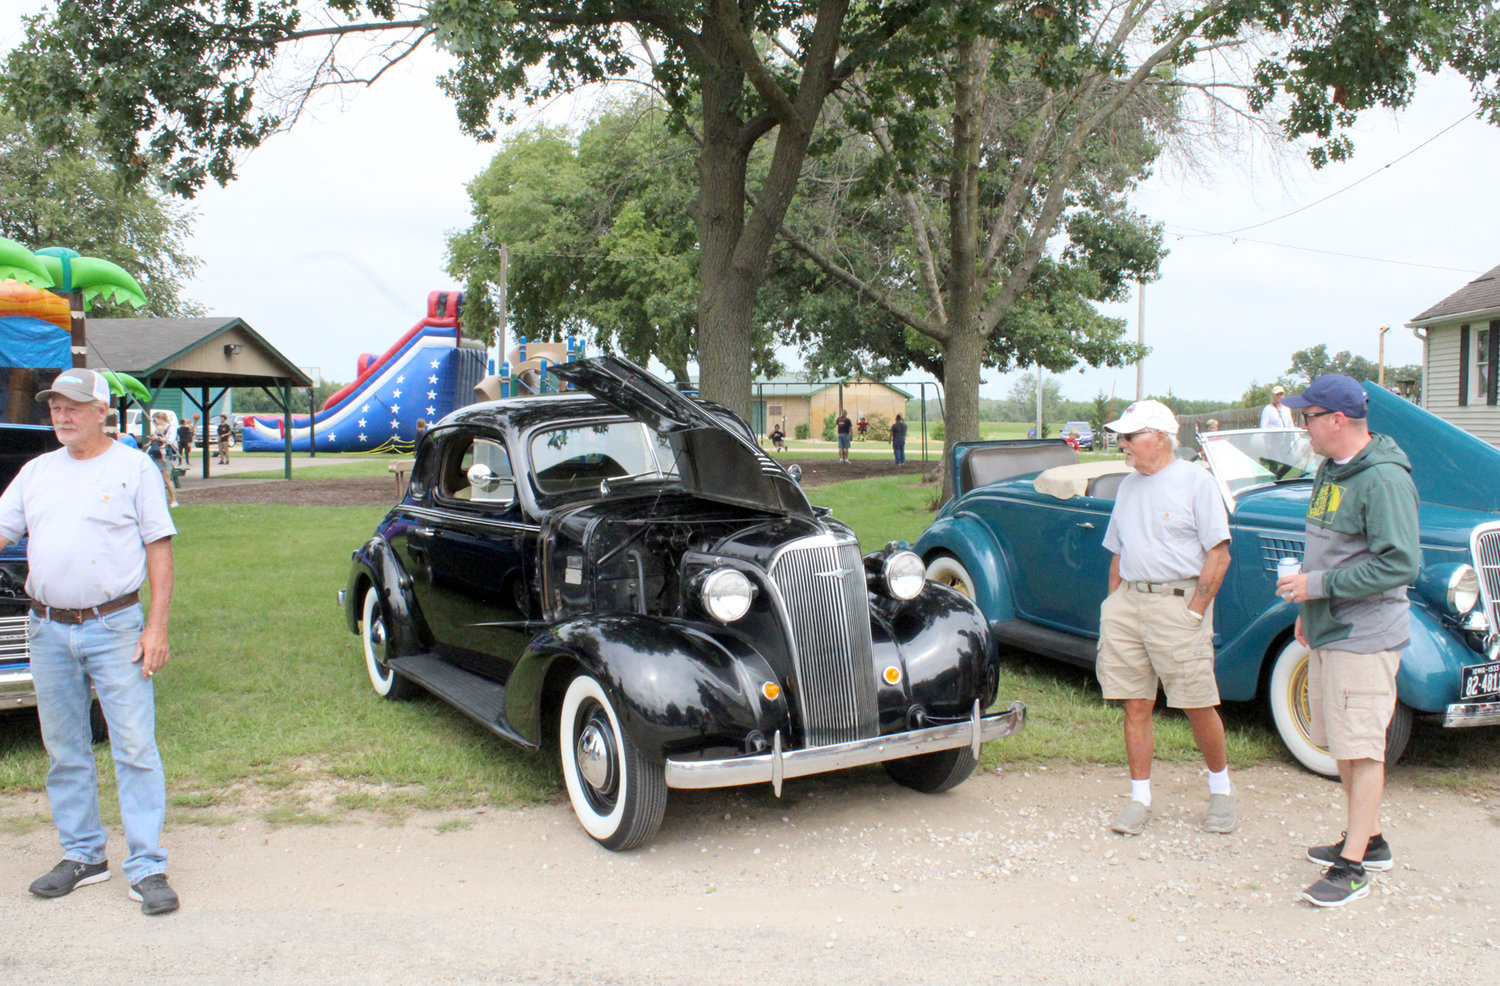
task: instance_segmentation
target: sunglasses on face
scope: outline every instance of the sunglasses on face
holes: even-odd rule
[[[1121,434],[1118,436],[1120,441],[1136,441],[1143,437],[1152,433],[1153,429],[1142,429],[1134,432]]]
[[[1303,415],[1304,420],[1316,418],[1338,413],[1337,411],[1325,410],[1324,411],[1314,412],[1304,412]]]

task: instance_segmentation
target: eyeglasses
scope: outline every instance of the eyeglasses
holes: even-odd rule
[[[1312,412],[1303,412],[1303,416],[1304,420],[1316,418],[1333,414],[1340,413],[1340,412],[1332,410],[1324,410],[1326,411]]]
[[[1128,433],[1123,433],[1118,436],[1119,441],[1135,441],[1146,435],[1153,433],[1154,429],[1141,429],[1134,432]]]

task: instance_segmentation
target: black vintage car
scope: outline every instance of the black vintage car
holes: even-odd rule
[[[578,818],[590,835],[609,849],[630,849],[649,841],[662,819],[668,790],[770,782],[779,795],[784,779],[878,762],[899,782],[928,793],[950,789],[972,773],[982,742],[1020,730],[1026,711],[1019,701],[1001,714],[983,715],[997,692],[997,653],[984,619],[965,596],[926,580],[921,560],[897,544],[863,556],[851,530],[811,505],[795,479],[759,448],[745,422],[722,408],[687,398],[627,361],[604,356],[555,368],[570,384],[587,392],[492,401],[456,411],[430,428],[417,450],[408,491],[354,556],[348,586],[340,595],[348,625],[362,640],[368,673],[377,693],[394,700],[425,688],[526,750],[539,750],[556,735],[566,787]]]

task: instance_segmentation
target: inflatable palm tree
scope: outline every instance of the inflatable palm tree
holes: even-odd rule
[[[72,341],[74,366],[85,365],[87,349],[86,340],[85,313],[94,300],[103,295],[114,302],[127,302],[137,307],[145,306],[146,299],[140,286],[130,274],[116,264],[102,259],[81,256],[77,251],[60,247],[48,247],[34,252],[35,256],[52,280],[51,288],[68,299],[72,318]]]

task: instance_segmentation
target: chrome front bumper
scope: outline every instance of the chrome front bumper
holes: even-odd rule
[[[1446,709],[1442,723],[1443,727],[1456,728],[1500,725],[1500,701],[1452,703]]]
[[[36,698],[33,681],[29,670],[0,672],[0,711],[6,711],[36,707]]]
[[[1027,707],[1020,701],[1013,702],[1006,712],[983,716],[977,700],[968,721],[843,743],[790,751],[783,750],[781,731],[775,733],[771,752],[716,760],[692,761],[666,760],[664,777],[669,788],[715,788],[770,782],[779,798],[784,779],[804,776],[968,746],[978,758],[982,743],[1016,733],[1024,727]]]

